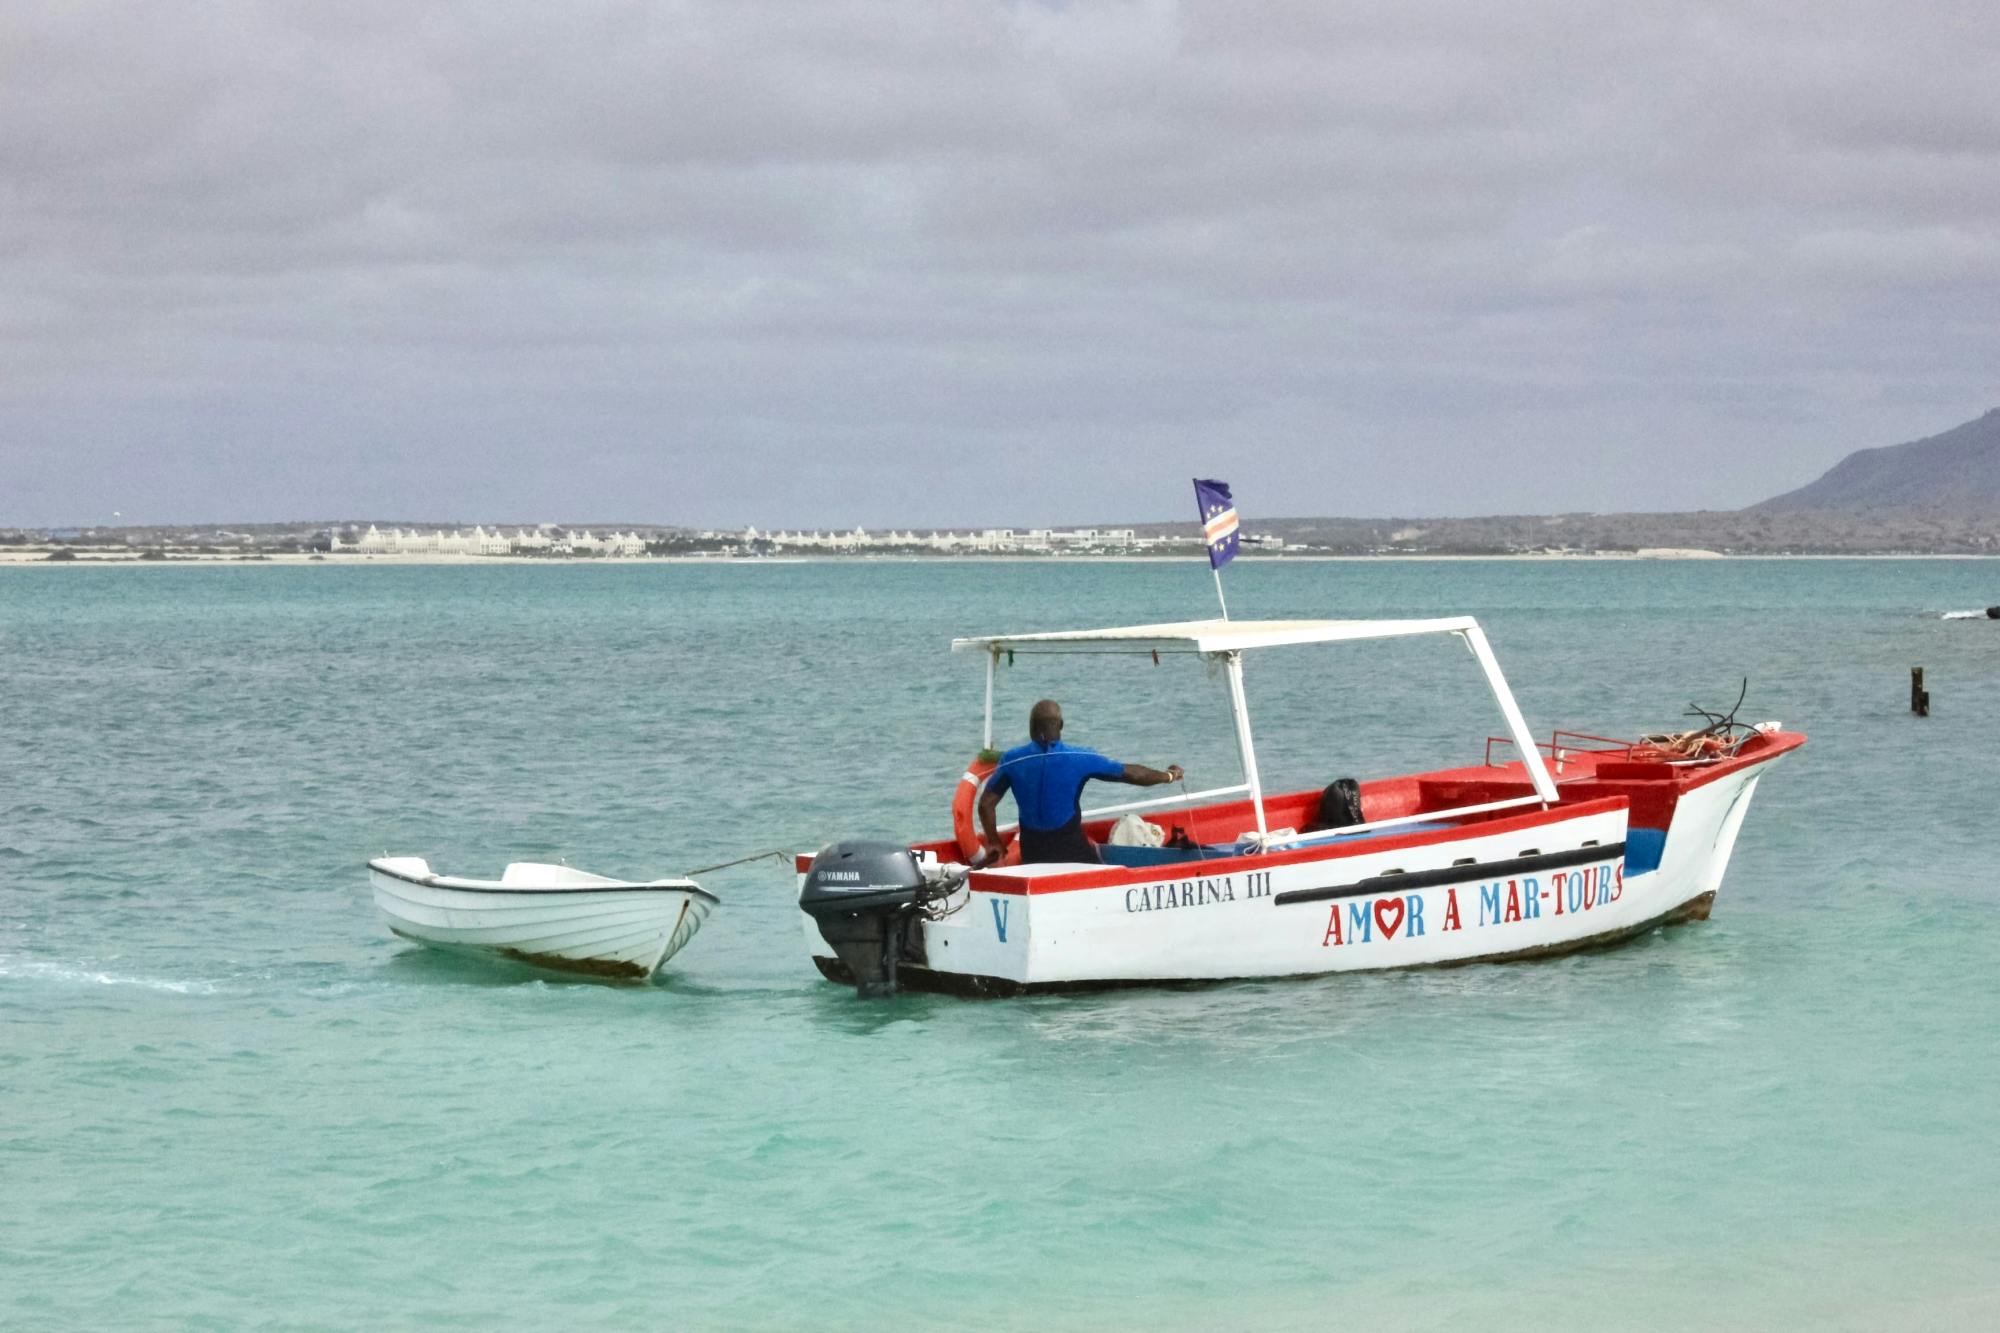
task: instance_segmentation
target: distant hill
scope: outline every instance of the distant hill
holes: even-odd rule
[[[1267,518],[1253,513],[1244,519],[1246,533],[1283,540],[1286,550],[1343,554],[1412,554],[1627,553],[1692,549],[1733,554],[2000,554],[2000,407],[1975,420],[1925,440],[1855,452],[1807,486],[1736,511],[1499,515],[1464,518]],[[1144,535],[1164,535],[1176,524],[1132,524]]]
[[[1799,513],[1848,514],[1915,513],[1992,514],[2000,510],[2000,407],[1974,420],[1935,436],[1903,444],[1866,449],[1852,453],[1811,484],[1750,507],[1746,512],[1774,514]]]

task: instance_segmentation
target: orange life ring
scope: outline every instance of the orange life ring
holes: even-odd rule
[[[969,862],[983,852],[984,842],[977,827],[975,810],[986,780],[998,768],[998,754],[991,750],[982,750],[968,766],[955,790],[952,803],[952,827],[955,840],[963,856]],[[1012,837],[1002,836],[1009,845],[1002,864],[1014,863],[1019,853]]]

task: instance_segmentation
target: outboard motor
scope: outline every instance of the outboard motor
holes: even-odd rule
[[[816,920],[820,933],[850,973],[862,999],[897,992],[897,966],[908,926],[917,905],[931,894],[932,887],[909,848],[887,841],[850,841],[829,845],[817,855],[808,870],[798,905]]]

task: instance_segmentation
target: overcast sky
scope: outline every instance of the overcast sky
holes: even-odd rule
[[[1231,480],[1245,517],[1736,507],[1808,480],[1849,450],[1936,433],[2000,403],[2000,6],[1991,1],[1584,4],[1512,0],[1233,0],[1229,3],[467,2],[107,3],[10,0],[0,8],[0,524],[340,517],[904,525],[1193,518],[1190,474]]]

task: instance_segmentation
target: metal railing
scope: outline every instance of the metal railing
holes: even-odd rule
[[[1241,784],[1172,796],[1123,803],[1084,811],[1083,816],[1086,821],[1104,816],[1184,804],[1192,809],[1200,800],[1247,793],[1251,790],[1250,783]]]
[[[1275,851],[1318,845],[1369,832],[1421,823],[1448,821],[1466,816],[1542,804],[1540,796],[1534,794],[1502,800],[1368,821],[1339,828],[1302,833],[1282,829],[1263,832],[1248,829],[1236,839],[1246,850]],[[1082,811],[1086,821],[1112,815],[1181,805],[1194,813],[1202,800],[1246,794],[1251,785],[1244,783],[1180,795],[1134,801]],[[1017,821],[998,825],[1002,833],[1017,831]]]
[[[1572,753],[1629,753],[1634,743],[1627,740],[1599,736],[1568,730],[1558,729],[1553,731],[1550,741],[1536,743],[1534,748],[1552,760],[1557,773],[1561,773],[1565,757]],[[1485,740],[1484,766],[1499,767],[1492,758],[1495,745],[1517,746],[1512,737],[1488,736]],[[1572,742],[1592,742],[1596,744],[1577,744]]]
[[[1235,785],[1165,797],[1151,798],[1081,811],[1082,819],[1087,822],[1101,817],[1149,809],[1161,809],[1173,806],[1185,806],[1192,811],[1204,799],[1246,794],[1251,790],[1248,782]],[[1015,832],[1019,827],[1018,820],[997,824],[999,831],[1003,833]]]
[[[1377,830],[1419,823],[1445,821],[1469,815],[1542,804],[1539,795],[1524,796],[1437,811],[1428,811],[1302,834],[1277,831],[1261,840],[1265,851],[1316,845]]]

